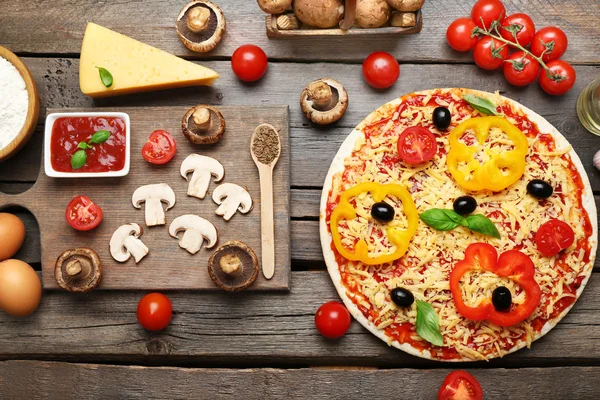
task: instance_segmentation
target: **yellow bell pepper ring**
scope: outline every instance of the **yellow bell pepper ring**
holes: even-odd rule
[[[447,165],[448,169],[459,186],[470,191],[479,191],[483,190],[500,191],[508,187],[518,181],[525,171],[528,142],[526,137],[518,128],[503,117],[497,116],[488,116],[469,119],[460,124],[450,132],[449,137],[450,150],[447,156]],[[488,149],[483,150],[486,155],[486,162],[480,163],[475,157],[476,153],[481,150],[492,128],[500,128],[512,142],[513,149],[501,152],[495,152]],[[458,141],[467,130],[473,130],[478,143],[470,146]]]
[[[412,238],[416,232],[418,224],[418,212],[410,194],[403,186],[396,184],[382,184],[370,182],[356,185],[343,193],[338,204],[333,211],[330,217],[330,226],[334,245],[341,256],[352,261],[360,261],[369,265],[383,264],[397,260],[405,254]],[[342,244],[338,226],[341,221],[355,219],[357,215],[356,211],[350,202],[351,199],[365,192],[370,192],[375,202],[383,201],[387,196],[394,195],[402,202],[403,211],[407,218],[408,224],[406,229],[389,227],[386,232],[389,242],[395,246],[395,250],[390,253],[375,257],[370,256],[367,243],[364,239],[360,239],[352,249],[348,249]]]

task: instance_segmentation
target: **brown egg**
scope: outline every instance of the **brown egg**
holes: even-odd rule
[[[41,282],[36,272],[31,266],[24,262],[13,259],[0,262],[0,309],[13,316],[22,317],[26,316],[34,312],[37,308],[41,300],[42,288]]]
[[[25,238],[25,227],[23,223],[19,218],[12,214],[6,213],[0,213],[0,261],[8,259],[15,255],[22,245]]]

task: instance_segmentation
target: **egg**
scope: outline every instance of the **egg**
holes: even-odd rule
[[[0,309],[13,316],[20,317],[26,316],[34,312],[37,308],[40,302],[42,293],[42,286],[38,275],[32,267],[26,263],[15,259],[11,259],[0,262]]]
[[[25,238],[25,226],[21,220],[15,215],[7,213],[0,213],[0,245],[0,261],[8,259],[15,255],[21,247]]]

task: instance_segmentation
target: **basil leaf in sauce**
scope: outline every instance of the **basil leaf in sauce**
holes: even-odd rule
[[[111,73],[107,70],[104,68],[95,66],[97,67],[99,71],[100,78],[104,86],[108,88],[112,86],[113,82],[113,77]]]
[[[85,150],[90,147],[91,147],[90,145],[85,142],[79,142],[77,147],[80,149]]]
[[[78,151],[74,153],[71,159],[71,165],[74,170],[78,169],[84,166],[86,162],[87,158],[86,151],[84,150],[78,150]]]
[[[418,335],[432,344],[438,346],[443,346],[444,342],[439,325],[439,318],[435,310],[432,305],[424,301],[416,300],[417,313],[416,326],[416,331]]]
[[[496,111],[496,106],[489,99],[473,95],[474,94],[467,94],[462,97],[466,102],[470,104],[473,108],[477,110],[483,114],[490,115],[502,115]]]
[[[90,143],[96,144],[100,144],[108,140],[111,135],[110,131],[104,130],[99,130],[93,134],[90,140]]]
[[[481,214],[475,214],[467,217],[466,218],[467,227],[471,230],[477,232],[490,236],[500,239],[500,234],[498,230],[495,226],[493,222],[485,216]]]

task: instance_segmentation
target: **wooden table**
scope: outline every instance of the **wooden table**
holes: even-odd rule
[[[108,2],[59,0],[44,2],[28,0],[2,0],[0,15],[0,43],[20,55],[33,73],[41,95],[43,109],[55,107],[170,105],[192,105],[202,102],[218,105],[289,104],[292,142],[292,244],[293,272],[291,293],[227,295],[180,292],[170,294],[175,311],[171,326],[162,333],[150,334],[137,325],[135,311],[142,292],[95,292],[83,297],[63,292],[46,292],[39,310],[30,318],[14,319],[0,312],[0,390],[1,399],[72,398],[252,398],[380,398],[433,399],[445,375],[453,368],[467,368],[481,381],[488,399],[596,399],[600,390],[600,270],[598,266],[582,296],[568,316],[532,348],[489,362],[452,365],[412,357],[388,346],[354,322],[347,336],[337,341],[324,340],[314,328],[313,314],[321,303],[338,298],[324,267],[318,236],[318,200],[327,168],[339,145],[352,128],[378,106],[402,94],[422,89],[453,86],[501,92],[543,115],[570,140],[586,167],[595,193],[600,196],[600,173],[591,166],[592,155],[600,148],[600,139],[585,131],[576,117],[575,101],[582,88],[600,74],[600,25],[597,21],[600,5],[597,0],[569,0],[505,1],[509,13],[520,11],[532,15],[538,27],[557,24],[567,32],[571,44],[564,58],[575,64],[578,76],[575,88],[562,98],[546,96],[537,85],[521,89],[508,86],[500,72],[486,72],[474,66],[469,55],[452,52],[445,42],[444,32],[451,20],[468,14],[473,1],[428,0],[423,8],[424,28],[420,34],[401,38],[267,40],[263,16],[253,0],[217,0],[227,16],[227,33],[217,50],[206,56],[191,53],[178,41],[173,22],[184,2],[157,0]],[[223,75],[214,87],[182,89],[94,101],[80,93],[78,82],[78,58],[85,22],[95,22],[186,58],[200,60]],[[304,85],[321,76],[339,79],[349,91],[350,103],[346,116],[331,128],[318,128],[306,122],[297,100]],[[14,159],[0,165],[0,191],[13,193],[27,190],[36,179],[40,162],[44,111],[31,143]],[[402,74],[397,84],[388,91],[373,90],[362,81],[360,63],[372,50],[388,50],[401,61]],[[235,48],[247,42],[260,45],[270,57],[269,73],[257,84],[242,84],[231,73],[229,58]],[[18,257],[40,268],[39,236],[34,219],[21,209],[16,211],[28,224],[27,242]]]

